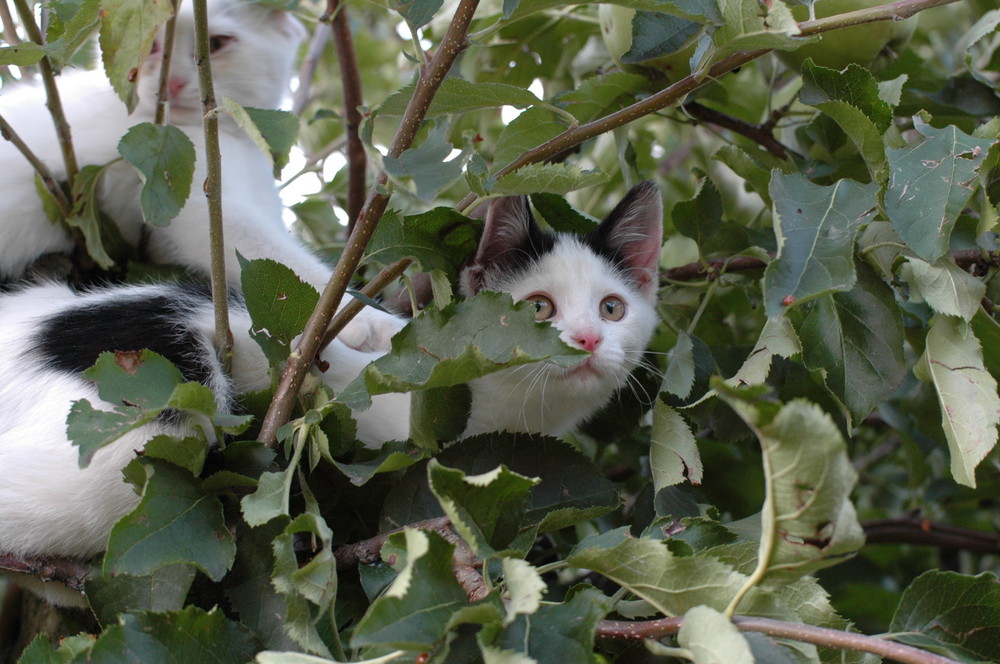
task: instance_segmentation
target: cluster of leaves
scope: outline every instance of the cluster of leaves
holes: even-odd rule
[[[107,439],[172,409],[191,413],[206,436],[152,442],[124,473],[143,498],[116,527],[87,581],[87,598],[103,631],[64,640],[56,651],[40,638],[21,661],[221,661],[287,664],[328,661],[515,662],[666,661],[782,662],[875,661],[883,643],[853,631],[889,631],[914,659],[934,651],[963,662],[999,660],[1000,588],[985,555],[951,559],[932,550],[864,545],[865,522],[913,514],[980,531],[995,530],[996,463],[1000,331],[993,306],[1000,171],[1000,13],[975,0],[935,10],[899,51],[837,70],[810,59],[788,68],[759,51],[810,46],[784,1],[624,0],[631,42],[614,62],[603,43],[597,5],[528,0],[479,7],[464,54],[432,99],[414,146],[391,158],[380,150],[408,115],[427,41],[441,49],[450,14],[432,0],[378,7],[350,5],[368,111],[360,133],[373,163],[386,175],[394,197],[367,251],[372,266],[409,258],[431,276],[436,300],[350,388],[335,396],[319,385],[281,430],[277,450],[254,441],[243,420],[216,413],[211,398],[150,354],[137,359],[142,374],[107,356],[90,374],[110,401],[131,404],[104,415],[78,403],[69,425],[84,462]],[[463,429],[462,383],[492,370],[529,361],[573,361],[554,333],[502,296],[450,303],[458,267],[475,242],[477,223],[454,211],[491,195],[530,194],[540,217],[557,230],[581,230],[639,178],[656,178],[669,205],[658,327],[649,371],[583,430],[563,441],[496,434],[445,445]],[[129,71],[145,56],[167,2],[54,2],[47,45],[0,48],[4,65],[67,60],[99,25],[109,74],[127,102]],[[255,337],[276,367],[283,361],[319,296],[282,266],[253,260],[243,267]],[[165,223],[189,193],[192,152],[169,127],[145,125],[130,131],[121,154],[145,175],[142,205],[150,223]],[[343,137],[334,53],[327,49],[303,93],[299,145],[308,157],[301,178],[321,171],[327,147]],[[416,405],[411,438],[368,451],[355,442],[351,410],[384,391],[409,391]],[[335,255],[342,237],[330,204],[343,205],[348,183],[338,175],[294,207],[302,233]],[[288,116],[228,105],[230,113],[270,152],[288,152]],[[742,631],[735,615],[831,629],[789,638]],[[678,82],[696,90],[683,108],[627,109]],[[92,210],[83,232],[99,264],[100,215]],[[720,77],[713,67],[750,52],[738,73]],[[270,395],[245,395],[246,410],[259,416]],[[630,622],[631,638],[614,640],[611,618]],[[237,437],[209,455],[206,441],[226,433]],[[399,41],[397,23],[416,35],[411,44]],[[503,123],[502,106],[522,111]]]

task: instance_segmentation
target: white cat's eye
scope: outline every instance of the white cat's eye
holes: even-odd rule
[[[619,298],[615,296],[608,296],[601,301],[600,306],[600,314],[602,318],[612,321],[619,321],[624,317],[626,308],[624,302]]]
[[[234,35],[211,35],[209,39],[210,53],[214,53],[220,50],[228,44],[237,39]]]
[[[535,315],[536,321],[548,320],[555,315],[556,309],[554,304],[547,296],[536,294],[524,299],[532,303],[535,309]]]

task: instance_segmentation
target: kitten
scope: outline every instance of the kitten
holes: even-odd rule
[[[133,166],[119,159],[118,142],[131,126],[154,120],[162,52],[159,39],[141,70],[138,85],[139,103],[131,117],[101,71],[67,73],[57,79],[80,165],[114,163],[104,174],[99,196],[102,209],[115,220],[127,242],[138,247],[144,229],[149,258],[156,263],[178,264],[205,275],[210,267],[207,200],[200,190],[206,175],[201,103],[194,54],[194,28],[191,2],[181,4],[169,82],[169,121],[187,134],[196,146],[197,158],[191,195],[177,217],[166,227],[144,226],[138,201],[142,183]],[[241,286],[236,251],[248,258],[271,258],[289,266],[305,281],[322,291],[332,270],[286,231],[282,219],[283,208],[268,159],[243,131],[223,113],[219,136],[223,169],[222,193],[228,283],[234,288]],[[207,7],[216,99],[229,97],[244,105],[261,108],[277,108],[286,94],[296,50],[306,31],[291,15],[247,0],[210,0]],[[12,144],[0,140],[0,238],[0,278],[17,278],[39,255],[71,251],[74,243],[61,226],[48,220],[35,190],[33,169]],[[65,170],[54,128],[46,116],[44,92],[38,85],[5,86],[0,95],[0,111],[29,147],[46,162],[57,178],[65,178]],[[388,338],[399,329],[394,318],[368,308],[342,335],[343,340],[356,348],[388,348]]]
[[[48,284],[0,295],[0,436],[0,552],[22,555],[89,558],[103,551],[112,524],[134,507],[139,497],[122,481],[121,470],[153,435],[185,435],[195,427],[192,421],[161,417],[96,452],[88,468],[78,468],[78,451],[66,438],[66,417],[74,400],[87,399],[99,409],[112,408],[80,374],[104,351],[150,348],[174,362],[187,380],[197,380],[212,388],[221,410],[230,410],[236,394],[269,386],[267,359],[249,335],[250,317],[237,299],[231,309],[234,344],[231,376],[224,375],[214,348],[212,304],[205,290],[179,285],[118,286],[76,295],[63,285]],[[605,405],[628,379],[650,339],[656,320],[654,309],[662,223],[661,201],[656,187],[647,182],[634,188],[597,229],[585,236],[544,234],[533,219],[525,198],[503,199],[492,203],[479,248],[462,275],[462,289],[469,298],[484,289],[502,290],[535,304],[538,320],[551,320],[567,344],[590,351],[591,355],[569,371],[540,363],[502,371],[471,381],[471,414],[463,437],[495,430],[561,435]],[[376,395],[370,409],[356,413],[359,440],[371,447],[409,436],[409,394]],[[321,355],[330,368],[320,376],[336,392],[344,388],[378,354],[354,350],[336,339]]]

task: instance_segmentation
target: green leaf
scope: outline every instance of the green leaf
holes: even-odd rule
[[[241,267],[241,283],[247,309],[253,324],[249,334],[260,347],[272,365],[279,365],[287,359],[293,339],[301,333],[319,299],[319,295],[311,285],[305,283],[288,267],[269,259],[256,259],[248,261],[239,255]]]
[[[405,560],[397,562],[398,575],[386,591],[374,601],[355,629],[351,641],[353,647],[372,645],[408,649],[429,649],[445,632],[455,611],[469,605],[466,595],[452,571],[453,546],[436,533],[407,528],[404,532],[390,536],[389,542],[405,551]]]
[[[88,254],[102,269],[109,269],[115,265],[115,257],[123,253],[125,243],[115,223],[100,211],[98,200],[98,194],[101,178],[108,166],[83,166],[74,178],[72,195],[73,207],[70,217],[65,221],[69,227],[79,229],[83,236]]]
[[[580,122],[585,122],[602,117],[626,103],[632,101],[635,94],[646,89],[649,81],[644,76],[622,72],[595,75],[582,81],[577,88],[560,96],[558,102],[566,104],[566,109]]]
[[[502,177],[497,181],[493,193],[507,195],[522,195],[542,193],[552,193],[564,195],[570,192],[603,183],[608,178],[602,173],[595,170],[583,170],[573,164],[559,163],[549,164],[530,164]]]
[[[932,570],[919,575],[904,592],[889,629],[894,640],[964,661],[1000,661],[1000,585],[995,574],[991,573],[969,576],[947,571]]]
[[[282,472],[266,472],[261,474],[256,491],[242,498],[241,507],[244,518],[250,526],[261,526],[278,517],[289,515],[289,492],[295,469],[291,467]]]
[[[959,484],[976,487],[975,469],[997,443],[997,426],[1000,421],[1000,398],[997,393],[997,383],[984,367],[981,345],[966,324],[954,317],[935,316],[927,336],[925,350],[914,370],[918,378],[934,383],[941,410],[943,427],[951,455],[951,474]]]
[[[555,328],[536,323],[531,305],[524,303],[513,306],[509,295],[484,291],[470,300],[451,304],[441,311],[430,309],[415,319],[393,338],[392,351],[369,365],[362,374],[339,394],[337,400],[354,408],[365,407],[371,395],[459,384],[503,368],[544,360],[563,366],[572,366],[582,353],[569,348],[561,341]]]
[[[719,0],[718,4],[722,15],[722,23],[712,34],[712,39],[715,49],[710,55],[710,62],[715,62],[736,51],[766,48],[778,49],[796,47],[800,42],[798,25],[785,3],[772,3],[765,12],[752,3],[741,0]]]
[[[46,54],[43,47],[32,42],[24,42],[14,46],[8,46],[0,48],[0,66],[29,66],[38,63]]]
[[[940,129],[917,121],[915,127],[925,138],[917,147],[888,150],[890,177],[888,188],[884,193],[884,209],[895,230],[917,256],[933,264],[949,250],[951,235],[959,215],[974,192],[972,184],[993,140],[973,138],[953,125]]]
[[[510,624],[520,615],[529,615],[537,613],[542,605],[542,597],[547,586],[536,568],[524,560],[513,558],[501,558],[504,582],[509,600],[505,607],[507,612],[504,621],[505,626]]]
[[[893,291],[867,264],[858,263],[858,281],[850,292],[824,296],[790,312],[790,316],[801,344],[803,364],[810,369],[824,372],[824,383],[847,407],[854,421],[858,423],[880,403],[892,395],[904,379],[906,373],[903,324]]]
[[[198,480],[187,471],[160,460],[142,458],[138,462],[148,477],[140,504],[116,524],[112,530],[104,563],[105,573],[124,573],[142,576],[147,575],[164,566],[179,563],[194,565],[213,580],[220,580],[232,565],[236,550],[233,537],[226,526],[220,502],[202,489]]]
[[[350,482],[357,486],[363,486],[377,474],[393,472],[407,468],[420,460],[424,457],[424,452],[420,449],[406,443],[395,441],[391,441],[382,445],[374,457],[366,460],[355,460],[351,464],[333,460],[334,465],[349,478]]]
[[[768,377],[774,357],[791,358],[802,353],[801,345],[789,318],[781,317],[767,320],[754,347],[736,374],[725,382],[732,387],[762,385]]]
[[[765,311],[770,318],[779,315],[788,307],[831,292],[851,290],[856,278],[853,259],[854,243],[857,232],[873,215],[875,202],[875,185],[863,186],[844,179],[831,186],[816,186],[799,174],[785,175],[774,171],[771,184],[771,197],[774,202],[775,231],[778,241],[778,255],[766,268],[764,277]]]
[[[468,476],[464,471],[444,467],[435,459],[431,459],[428,466],[428,481],[433,492],[458,533],[473,549],[480,558],[492,557],[509,546],[518,533],[529,491],[540,481],[536,478],[531,478],[512,472],[502,465],[486,473]]]
[[[853,63],[843,72],[813,65],[812,60],[807,60],[802,67],[803,87],[799,97],[802,102],[816,107],[835,121],[855,144],[868,166],[873,179],[881,179],[887,167],[883,136],[892,124],[893,110],[880,96],[879,86],[871,72]]]
[[[90,606],[103,626],[114,624],[119,615],[127,613],[138,613],[143,611],[162,612],[181,610],[197,571],[189,565],[178,564],[164,566],[145,576],[135,576],[121,573],[110,576],[99,576],[91,575],[86,582],[87,596]]]
[[[694,435],[682,416],[676,410],[658,400],[653,409],[653,419],[649,462],[655,491],[681,483],[686,479],[695,485],[701,484],[703,476],[703,467]]]
[[[434,16],[440,9],[444,0],[390,0],[390,6],[400,13],[400,14],[413,29],[418,29],[429,23]]]
[[[864,535],[849,497],[857,477],[847,453],[846,444],[833,420],[816,405],[800,399],[780,407],[762,403],[754,405],[723,393],[722,397],[738,412],[757,437],[764,455],[767,490],[761,513],[761,538],[758,568],[765,573],[764,582],[767,587],[775,587],[838,562],[857,551],[864,543]]]
[[[677,636],[679,646],[691,651],[694,664],[706,664],[726,662],[728,664],[753,664],[755,660],[747,640],[744,636],[728,617],[706,606],[697,606],[687,612]]]
[[[471,150],[468,146],[459,156],[451,157],[454,147],[447,139],[449,128],[443,121],[428,133],[426,140],[417,147],[405,150],[398,158],[387,156],[383,157],[383,168],[392,180],[399,183],[409,178],[414,183],[416,196],[429,205],[449,186],[461,176]]]
[[[541,604],[536,611],[517,615],[513,621],[500,627],[496,622],[485,625],[479,636],[480,646],[486,661],[545,662],[558,662],[562,664],[591,664],[594,660],[594,637],[597,623],[611,608],[610,599],[592,587],[579,586],[572,588],[563,602]],[[502,653],[520,653],[530,659],[498,660],[490,659]],[[509,561],[504,559],[505,570],[509,563],[523,563],[519,561]]]
[[[424,213],[400,218],[397,212],[391,210],[383,216],[367,248],[366,261],[373,260],[387,265],[404,258],[414,259],[419,263],[422,271],[442,270],[452,281],[457,280],[458,272],[464,261],[476,249],[479,225],[450,208],[439,207]]]
[[[46,33],[45,51],[55,62],[68,63],[81,47],[87,44],[100,23],[100,0],[84,0],[80,2],[50,2],[50,21]]]
[[[504,127],[496,143],[497,147],[492,163],[499,167],[504,166],[519,157],[525,152],[561,134],[566,128],[564,124],[556,119],[552,112],[546,109],[536,107],[526,110]],[[523,193],[540,193],[537,191],[529,191]]]
[[[553,194],[540,193],[530,195],[531,204],[543,219],[554,231],[561,232],[586,233],[597,227],[600,221],[571,207],[564,197]]]
[[[485,109],[509,106],[524,109],[542,102],[529,90],[509,84],[494,82],[473,82],[453,76],[445,79],[436,93],[426,114],[427,118],[443,115],[456,114]],[[376,109],[380,115],[398,116],[404,113],[415,89],[411,84],[387,97]]]
[[[155,36],[173,12],[173,6],[170,0],[101,0],[101,19],[100,44],[104,68],[115,91],[126,105],[130,113],[134,110],[138,100],[136,85],[143,63],[149,55]]]
[[[910,300],[914,302],[927,302],[936,313],[959,317],[970,322],[981,307],[982,300],[986,295],[986,284],[957,265],[948,257],[941,258],[932,265],[916,257],[908,256],[904,265],[900,269],[900,277],[910,285]]]
[[[268,158],[272,166],[275,178],[280,177],[281,170],[288,162],[290,150],[295,144],[298,137],[299,119],[288,111],[256,108],[244,106],[225,96],[222,101],[223,108],[230,113],[237,123]]]
[[[164,613],[123,614],[119,624],[110,627],[97,639],[85,661],[97,664],[115,664],[127,662],[136,662],[164,664],[190,664],[194,662],[209,664],[244,664],[252,658],[257,649],[254,638],[246,628],[227,619],[219,608],[207,612],[193,605],[180,611]]]
[[[171,125],[154,125],[150,123],[142,123],[131,127],[118,144],[118,152],[138,170],[143,181],[140,202],[144,220],[153,226],[165,226],[179,213],[190,193],[196,158],[194,145],[184,132]]]

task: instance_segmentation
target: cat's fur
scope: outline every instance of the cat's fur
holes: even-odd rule
[[[183,435],[195,424],[165,417],[132,432],[97,452],[87,469],[78,468],[78,449],[67,440],[65,421],[73,401],[86,398],[98,408],[111,408],[81,374],[102,351],[150,348],[174,361],[187,379],[201,381],[213,389],[220,407],[228,410],[235,394],[268,386],[267,361],[248,333],[251,321],[238,300],[231,309],[234,343],[231,379],[225,376],[215,355],[211,303],[204,291],[177,285],[121,286],[76,295],[62,285],[41,285],[0,296],[0,438],[0,553],[87,558],[102,551],[112,524],[135,506],[138,498],[120,473],[150,437],[160,433]],[[462,273],[462,288],[468,297],[483,289],[504,290],[517,299],[546,297],[556,306],[551,320],[566,343],[592,352],[576,369],[565,370],[541,363],[502,371],[471,382],[471,415],[463,437],[492,430],[561,434],[593,414],[623,387],[650,339],[655,323],[656,272],[662,229],[660,197],[649,183],[635,187],[595,231],[584,237],[544,234],[535,223],[524,198],[504,199],[492,204],[478,252]],[[359,439],[370,446],[408,437],[409,395],[379,395],[368,410],[356,413]],[[336,340],[322,353],[330,368],[321,377],[336,391],[342,389],[376,354],[354,350]],[[600,314],[601,303],[610,296],[624,304],[620,320],[610,320]]]
[[[132,125],[154,120],[161,55],[158,44],[142,68],[138,82],[139,102],[131,117],[101,71],[65,73],[58,80],[79,163],[103,165],[118,159],[103,176],[100,194],[101,208],[113,218],[130,244],[137,247],[145,227],[147,256],[155,262],[181,265],[206,275],[210,267],[207,200],[200,189],[206,175],[201,103],[194,55],[194,29],[191,2],[185,2],[179,15],[170,78],[170,122],[185,132],[196,146],[197,158],[191,195],[177,217],[166,227],[144,226],[139,207],[140,177],[131,165],[119,159],[117,143]],[[240,286],[237,251],[247,258],[271,258],[289,266],[304,280],[322,291],[330,276],[330,268],[287,232],[282,221],[283,207],[276,188],[269,160],[243,131],[223,115],[219,135],[223,172],[222,191],[227,278],[232,289]],[[245,106],[276,109],[286,94],[296,49],[306,32],[291,15],[245,0],[209,0],[208,5],[210,35],[216,48],[211,57],[216,98],[230,97]],[[34,186],[34,170],[12,144],[0,140],[0,278],[16,278],[41,254],[71,251],[74,243],[62,227],[47,220]],[[0,112],[28,145],[60,179],[66,175],[53,124],[48,120],[43,88],[33,85],[12,85],[0,90]],[[368,308],[341,336],[346,343],[359,348],[388,348],[388,336],[395,332],[390,319]]]

